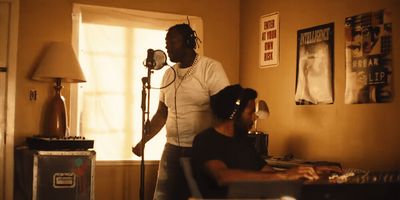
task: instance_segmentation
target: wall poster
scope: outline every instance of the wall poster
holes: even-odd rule
[[[278,66],[279,62],[279,15],[278,11],[273,13],[261,16],[260,25],[260,57],[259,55],[260,63],[260,68],[274,67]]]
[[[328,104],[333,103],[333,88],[334,56],[334,23],[330,23],[300,30],[297,33],[297,58],[296,75],[295,98],[295,103],[298,105],[305,105]]]
[[[390,13],[384,10],[365,13],[346,18],[345,23],[346,57],[346,77],[345,104],[380,103],[392,101],[393,94],[392,89],[392,26]]]

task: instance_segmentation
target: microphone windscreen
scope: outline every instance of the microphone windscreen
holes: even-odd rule
[[[167,58],[166,54],[161,50],[155,50],[154,53],[154,58],[153,56],[155,63],[154,70],[158,70],[162,68],[166,65],[167,65],[167,61],[166,63]]]

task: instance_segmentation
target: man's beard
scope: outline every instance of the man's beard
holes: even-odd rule
[[[234,120],[234,137],[240,138],[247,137],[248,132],[249,130],[246,123],[240,118],[238,118]]]

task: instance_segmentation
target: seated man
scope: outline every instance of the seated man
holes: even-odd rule
[[[205,130],[197,135],[193,142],[193,162],[194,174],[203,197],[208,198],[221,198],[226,197],[227,189],[227,185],[236,181],[276,180],[295,180],[299,179],[312,180],[320,178],[313,167],[303,166],[292,168],[286,171],[275,171],[265,162],[257,152],[247,136],[248,132],[252,126],[253,122],[256,118],[255,111],[255,100],[258,94],[255,90],[248,88],[243,88],[239,85],[232,85],[226,87],[211,98],[211,108],[215,115],[217,122],[215,126]]]

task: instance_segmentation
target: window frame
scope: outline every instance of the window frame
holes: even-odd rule
[[[201,18],[196,16],[190,16],[175,14],[146,11],[130,9],[126,9],[110,7],[96,6],[83,4],[79,4],[73,3],[72,22],[72,44],[74,47],[76,54],[79,59],[79,43],[80,25],[83,21],[82,17],[82,13],[86,11],[86,10],[90,11],[111,12],[120,12],[125,13],[132,14],[132,18],[136,16],[142,17],[154,18],[160,20],[160,23],[166,24],[161,20],[167,20],[171,22],[168,27],[178,23],[187,23],[188,19],[190,19],[190,24],[196,31],[198,37],[203,41],[203,22]],[[70,101],[69,110],[70,115],[69,119],[69,124],[71,136],[81,136],[80,129],[80,110],[82,106],[80,100],[80,93],[79,89],[81,84],[86,84],[84,83],[73,83],[70,87],[69,103]],[[116,164],[136,162],[141,160],[102,160],[95,162],[106,163],[112,163]],[[196,51],[201,55],[203,54],[203,48],[199,47]],[[146,163],[152,163],[156,160],[146,160]]]

